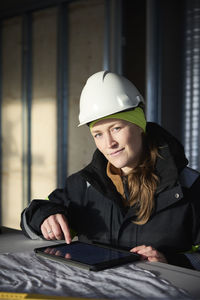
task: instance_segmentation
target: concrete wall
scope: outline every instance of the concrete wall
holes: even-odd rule
[[[31,177],[32,182],[31,191],[31,198],[46,198],[51,190],[56,187],[56,172],[57,168],[56,163],[57,139],[57,105],[56,107],[57,85],[56,81],[57,79],[57,7],[35,12],[32,17],[33,21],[33,36],[32,40],[33,46],[33,70],[32,99],[31,133],[32,160]]]
[[[32,157],[31,174],[31,199],[38,198],[45,199],[51,191],[56,188],[57,176],[57,69],[58,7],[53,7],[42,10],[32,12],[32,60],[33,64],[32,77],[32,101],[31,124],[31,153]],[[3,42],[2,57],[3,61],[2,72],[2,87],[3,91],[2,98],[2,132],[3,138],[2,145],[3,149],[2,158],[2,222],[4,226],[19,228],[20,216],[23,207],[28,204],[23,202],[23,185],[26,180],[23,176],[23,169],[24,165],[23,152],[27,150],[23,143],[27,141],[25,129],[23,101],[22,96],[22,50],[26,51],[26,47],[22,49],[22,17],[7,18],[3,23]],[[68,126],[68,174],[77,171],[86,165],[90,160],[95,147],[87,126],[77,128],[78,123],[79,101],[80,93],[88,77],[95,72],[102,70],[103,62],[104,36],[104,0],[87,0],[71,2],[68,6],[68,55],[68,85],[69,89]]]
[[[77,128],[78,123],[79,103],[79,99],[81,91],[88,77],[98,71],[102,70],[103,62],[104,32],[104,1],[100,0],[87,0],[89,1],[75,2],[70,4],[69,9],[69,64],[70,62],[69,71],[69,131],[68,164],[68,174],[70,174],[85,166],[91,160],[91,156],[95,148],[88,127],[84,126]]]
[[[21,18],[17,17],[9,20],[6,20],[3,25],[2,37],[3,45],[2,54],[3,58],[2,71],[3,78],[2,87],[2,219],[3,225],[7,226],[18,227],[19,225],[19,216],[22,209],[22,113],[21,90]]]

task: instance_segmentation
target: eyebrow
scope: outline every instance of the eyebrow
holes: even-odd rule
[[[92,128],[91,133],[98,133],[102,131],[100,130],[93,130]]]
[[[116,126],[116,125],[120,125],[118,124],[122,121],[120,120],[117,121],[113,124],[110,126],[109,125],[109,129]],[[93,133],[101,132],[101,129],[96,129],[96,130],[92,128],[91,131]]]

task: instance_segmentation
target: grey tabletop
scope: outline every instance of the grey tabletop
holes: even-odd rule
[[[151,263],[138,261],[137,265],[142,268],[150,271],[154,273],[162,278],[168,280],[172,284],[179,288],[185,289],[187,291],[196,299],[200,299],[200,271],[194,271],[189,269],[178,267],[167,264],[161,263]],[[17,230],[3,227],[0,234],[0,254],[7,253],[15,253],[25,251],[33,251],[34,248],[38,247],[47,246],[53,243],[52,241],[38,240],[31,240],[24,236],[21,230]]]

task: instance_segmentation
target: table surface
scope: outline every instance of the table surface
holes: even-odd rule
[[[142,268],[150,271],[154,273],[162,278],[167,280],[176,287],[181,288],[187,291],[196,299],[200,299],[200,272],[184,268],[174,266],[167,264],[155,262],[155,263],[144,262],[138,261],[137,265]],[[0,234],[0,254],[5,253],[15,253],[25,251],[31,251],[37,247],[47,246],[53,243],[51,241],[37,240],[31,240],[27,238],[23,235],[22,231],[3,227]]]

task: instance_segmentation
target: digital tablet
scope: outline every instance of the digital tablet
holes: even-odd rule
[[[68,264],[73,265],[93,271],[97,271],[132,262],[138,260],[140,256],[138,254],[132,253],[128,251],[120,250],[114,248],[102,246],[94,244],[89,244],[77,241],[75,241],[70,244],[63,243],[65,244],[59,244],[53,245],[46,247],[38,248],[34,249],[36,255],[40,256],[56,261]]]

